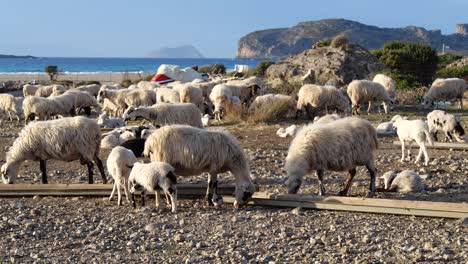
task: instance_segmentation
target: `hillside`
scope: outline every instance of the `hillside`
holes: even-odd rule
[[[28,55],[22,56],[10,55],[0,54],[0,58],[35,58],[34,56]]]
[[[237,58],[283,58],[303,51],[309,48],[317,41],[324,38],[332,38],[337,35],[342,34],[351,42],[355,43],[367,49],[373,49],[380,48],[385,42],[395,40],[423,43],[428,44],[437,49],[441,49],[443,44],[449,46],[451,50],[464,51],[468,51],[468,34],[465,32],[456,33],[448,35],[442,35],[440,30],[427,30],[420,27],[410,26],[402,28],[382,28],[344,19],[325,19],[320,21],[302,22],[290,28],[269,29],[253,32],[246,35],[239,40],[237,54]]]
[[[194,46],[190,45],[183,45],[185,46],[172,47],[174,48],[169,47],[165,47],[149,52],[148,57],[157,58],[204,58],[204,57]]]

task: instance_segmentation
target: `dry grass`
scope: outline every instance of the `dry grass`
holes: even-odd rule
[[[293,100],[286,101],[282,100],[283,101],[276,101],[271,104],[264,105],[261,107],[254,110],[254,112],[248,114],[247,121],[250,123],[268,122],[277,121],[285,118],[294,114],[295,106],[295,101]]]
[[[423,99],[423,97],[428,90],[428,88],[426,87],[422,87],[418,89],[408,90],[397,90],[397,94],[396,99],[399,105],[416,105],[421,103]]]

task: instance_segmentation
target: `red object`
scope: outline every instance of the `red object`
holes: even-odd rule
[[[170,78],[163,74],[155,74],[151,80],[152,82],[156,82],[161,84],[166,83],[168,83],[174,81],[174,80]]]

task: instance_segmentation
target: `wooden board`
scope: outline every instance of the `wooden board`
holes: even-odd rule
[[[315,209],[332,210],[356,212],[376,213],[402,215],[408,215],[432,217],[457,218],[468,217],[468,204],[464,203],[451,203],[435,202],[415,201],[399,200],[351,197],[331,196],[297,195],[282,194],[278,195],[262,192],[256,192],[248,205],[260,206],[281,207],[291,208],[300,207],[308,209]],[[225,203],[234,203],[234,197],[224,197]]]
[[[445,149],[464,150],[468,150],[468,143],[454,143],[438,142],[434,142],[434,145],[426,145],[427,148],[441,149]],[[401,142],[399,141],[394,141],[393,143],[394,145],[401,146]],[[411,146],[413,148],[419,148],[419,145],[415,144],[417,143],[412,143]],[[407,144],[404,145],[407,146]]]

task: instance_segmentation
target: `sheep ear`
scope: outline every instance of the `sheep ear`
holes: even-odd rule
[[[166,176],[173,184],[177,184],[177,181],[176,176],[173,171],[169,171]]]
[[[126,165],[128,169],[129,168],[132,169],[133,167],[133,165],[129,166],[131,165]]]

